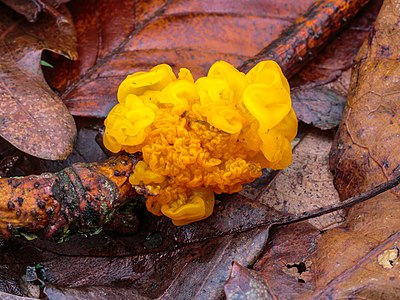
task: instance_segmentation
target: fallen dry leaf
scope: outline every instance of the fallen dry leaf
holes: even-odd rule
[[[85,122],[80,122],[83,120],[78,120],[78,133],[72,153],[64,160],[45,160],[31,156],[27,159],[25,154],[19,151],[10,144],[3,140],[0,144],[5,149],[0,149],[0,157],[4,157],[0,162],[0,177],[8,177],[23,176],[27,174],[34,174],[38,175],[47,172],[56,173],[70,166],[75,163],[82,162],[88,163],[105,161],[108,157],[96,141],[96,139],[100,134],[103,124],[103,120],[85,120]]]
[[[400,12],[398,1],[385,1],[380,14],[368,39],[361,48],[356,60],[356,64],[352,74],[352,83],[350,87],[350,92],[343,119],[332,147],[330,160],[331,168],[335,175],[334,182],[342,199],[352,196],[367,190],[400,174],[400,105],[399,99],[400,71],[400,44],[392,41],[400,40],[400,29],[398,23]]]
[[[332,183],[333,177],[329,171],[328,156],[332,140],[332,133],[315,130],[308,133],[296,147],[294,151],[292,164],[287,168],[279,173],[265,191],[258,196],[258,201],[275,209],[283,213],[294,214],[339,202],[339,197]],[[343,212],[339,211],[309,220],[312,225],[322,230],[342,222],[344,218]]]
[[[0,292],[0,296],[2,300],[36,300],[36,298],[25,297],[19,296],[14,295],[2,292]]]
[[[57,15],[57,12],[54,12],[57,7],[63,3],[69,2],[71,0],[49,0],[45,3],[41,1],[29,0],[0,0],[5,4],[17,12],[25,16],[29,22],[36,22],[38,15],[42,12],[46,12],[51,14],[55,17],[61,17],[62,14]],[[62,18],[62,21],[66,21],[67,19]]]
[[[273,228],[264,254],[254,267],[262,278],[270,293],[279,299],[378,299],[396,299],[400,290],[398,286],[399,275],[398,252],[400,241],[398,216],[400,209],[398,198],[391,192],[386,192],[365,203],[355,206],[350,210],[347,222],[341,226],[320,234],[318,230],[306,222],[282,227]]]
[[[267,300],[274,299],[265,283],[255,271],[246,268],[242,266],[236,262],[234,262],[229,280],[227,282],[224,286],[225,295],[227,300],[242,299],[263,299]]]
[[[313,262],[313,269],[315,276],[316,291],[315,298],[331,297],[335,299],[340,298],[395,299],[400,291],[398,283],[399,278],[399,265],[395,264],[390,270],[382,266],[379,256],[392,249],[397,248],[400,242],[398,216],[400,212],[399,197],[389,191],[351,209],[348,215],[348,221],[342,226],[329,231],[318,239],[315,253],[311,258]]]
[[[146,300],[150,298],[143,297],[135,290],[128,288],[117,288],[97,286],[89,286],[73,288],[58,288],[51,285],[46,285],[46,294],[50,300],[54,299],[71,300],[84,299],[84,300],[115,299],[125,299]],[[17,300],[16,298],[11,300]]]
[[[293,92],[291,96],[296,114],[299,120],[307,124],[311,124],[318,128],[325,130],[334,128],[340,123],[346,99],[343,94],[347,94],[347,90],[344,86],[340,91],[324,86],[312,86],[310,87],[304,86],[292,89]]]
[[[315,239],[321,234],[317,229],[307,222],[300,222],[302,223],[288,225],[288,226],[272,228],[269,240],[263,256],[262,255],[254,266],[254,268],[263,279],[268,287],[270,292],[277,298],[282,299],[305,299],[311,296],[315,288],[313,277],[316,275],[313,272],[312,263],[308,256],[315,251]]]
[[[75,1],[69,6],[74,17],[78,35],[78,47],[79,59],[75,62],[65,60],[54,62],[55,68],[48,71],[47,76],[51,86],[60,92],[62,98],[73,115],[85,116],[104,117],[116,102],[116,92],[119,84],[127,75],[136,71],[147,70],[159,63],[169,63],[176,71],[183,67],[189,68],[193,73],[195,78],[205,75],[211,64],[216,60],[223,59],[234,65],[239,65],[245,60],[255,55],[267,44],[277,37],[282,30],[289,25],[315,1],[311,0],[293,1],[290,6],[282,2],[269,0],[257,1],[237,1],[228,5],[225,1],[192,1],[188,2],[176,1],[142,1],[136,2],[128,0],[113,2],[92,0],[83,2]]]
[[[44,16],[36,23],[30,24],[21,16],[17,16],[9,9],[2,6],[0,13],[0,51],[1,55],[0,64],[0,77],[2,78],[0,86],[0,135],[16,147],[29,154],[46,159],[62,159],[67,157],[71,152],[76,133],[74,120],[59,98],[48,86],[44,79],[41,69],[41,55],[43,50],[47,49],[66,56],[74,60],[77,55],[75,49],[76,45],[74,27],[69,23],[58,24],[52,16]],[[64,10],[63,13],[68,16],[68,11]]]

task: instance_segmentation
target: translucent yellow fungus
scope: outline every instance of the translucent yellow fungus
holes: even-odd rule
[[[241,190],[243,184],[248,183],[260,176],[262,168],[283,169],[291,163],[292,153],[290,144],[297,132],[297,120],[291,104],[289,85],[278,64],[272,61],[265,61],[258,64],[246,74],[238,71],[231,65],[223,61],[219,61],[212,65],[207,76],[194,81],[189,69],[181,69],[177,78],[169,65],[159,65],[147,72],[138,72],[127,77],[121,84],[118,90],[118,103],[110,112],[105,122],[104,145],[114,153],[124,150],[130,153],[142,152],[143,160],[136,165],[130,181],[133,186],[145,187],[147,209],[155,215],[164,215],[172,219],[174,225],[184,225],[206,218],[212,214],[214,203],[214,193],[233,193]]]

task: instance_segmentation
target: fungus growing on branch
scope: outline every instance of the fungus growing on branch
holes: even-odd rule
[[[104,145],[114,153],[124,150],[129,153],[142,152],[144,161],[137,163],[129,179],[131,184],[139,191],[146,191],[146,205],[148,210],[156,215],[164,215],[172,219],[174,225],[184,225],[206,218],[211,215],[214,205],[214,193],[233,193],[241,190],[243,184],[249,183],[260,176],[262,168],[283,169],[291,163],[292,155],[290,143],[297,133],[297,120],[291,104],[289,85],[278,64],[272,61],[262,61],[246,74],[240,72],[231,65],[223,61],[219,61],[211,66],[207,76],[194,81],[189,70],[182,68],[176,78],[170,66],[163,64],[156,66],[148,72],[138,72],[127,77],[121,84],[118,91],[118,103],[110,112],[105,122]]]

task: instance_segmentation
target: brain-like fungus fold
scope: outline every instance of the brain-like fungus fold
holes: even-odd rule
[[[146,191],[146,208],[155,215],[164,215],[172,219],[175,225],[185,225],[206,218],[212,214],[214,205],[214,193],[233,193],[241,190],[243,184],[249,183],[260,176],[262,168],[282,169],[291,164],[292,154],[290,143],[297,133],[297,120],[291,104],[289,85],[278,64],[272,61],[265,61],[258,64],[246,74],[240,72],[227,62],[219,61],[211,66],[207,76],[194,80],[189,70],[182,68],[177,78],[170,66],[165,64],[158,65],[147,72],[139,72],[127,76],[118,89],[118,103],[110,112],[105,121],[104,145],[111,151],[116,153],[123,150],[129,153],[142,152],[144,161],[138,162],[130,178],[131,185]]]

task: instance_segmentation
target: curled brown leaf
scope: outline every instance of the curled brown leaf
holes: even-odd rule
[[[69,23],[57,24],[56,20],[49,16],[44,16],[36,23],[30,24],[21,17],[16,17],[14,13],[4,6],[0,8],[0,75],[2,79],[0,85],[0,135],[16,147],[29,154],[46,159],[64,159],[71,153],[76,134],[76,129],[74,120],[60,99],[48,86],[44,79],[41,68],[41,60],[42,50],[47,49],[61,54],[71,59],[77,59],[75,34],[74,27]],[[68,16],[68,11],[64,10],[64,14]]]
[[[331,150],[330,166],[335,175],[334,182],[342,199],[362,192],[380,183],[394,178],[400,174],[400,104],[398,100],[400,93],[399,87],[400,81],[400,46],[396,41],[400,40],[400,29],[398,23],[400,15],[400,7],[396,1],[384,1],[380,14],[368,39],[360,49],[352,75],[352,81],[350,87],[350,92],[342,121]]]

